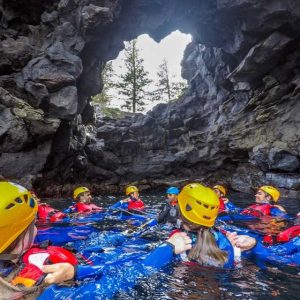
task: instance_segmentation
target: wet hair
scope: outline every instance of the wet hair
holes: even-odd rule
[[[228,260],[228,255],[226,251],[222,251],[217,245],[215,238],[210,228],[199,225],[192,223],[187,220],[181,215],[182,222],[188,227],[190,231],[195,232],[197,235],[196,243],[189,252],[188,257],[192,260],[196,261],[202,265],[212,265],[218,267],[222,267]]]

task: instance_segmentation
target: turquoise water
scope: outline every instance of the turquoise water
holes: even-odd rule
[[[258,267],[253,261],[242,260],[242,265],[234,270],[227,271],[198,266],[187,266],[181,263],[175,265],[171,265],[166,269],[140,281],[137,284],[129,293],[120,293],[113,299],[224,299],[300,299],[299,287],[300,285],[300,270],[286,267],[278,268],[270,266],[263,270]],[[164,200],[164,196],[158,193],[154,194],[145,194],[141,197],[151,210],[158,211]],[[290,214],[294,214],[300,210],[300,201],[296,199],[285,199],[279,203],[286,208]],[[235,194],[230,198],[236,204],[244,208],[252,202],[251,195]],[[100,205],[107,206],[117,201],[117,197],[96,197],[95,202]],[[53,200],[49,199],[46,201],[57,208],[64,208],[72,201]],[[162,237],[159,231],[143,237],[150,242],[157,242]],[[109,229],[119,225],[115,223],[108,222],[102,224],[102,228]]]

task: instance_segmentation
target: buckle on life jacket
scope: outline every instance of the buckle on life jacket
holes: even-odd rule
[[[36,284],[36,281],[32,279],[28,278],[25,278],[23,277],[18,276],[14,278],[11,283],[16,286],[32,287],[33,286]]]
[[[33,264],[29,263],[27,264],[23,264],[23,267],[16,277],[12,279],[11,283],[16,286],[31,287],[32,287],[41,283],[45,276],[45,275],[39,267]]]

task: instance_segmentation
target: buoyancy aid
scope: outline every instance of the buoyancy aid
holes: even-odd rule
[[[219,198],[220,202],[219,209],[219,213],[224,212],[226,209],[225,202],[223,197],[221,197]]]
[[[89,212],[94,212],[98,211],[98,212],[103,210],[102,208],[92,203],[87,203],[77,202],[75,205],[76,211],[80,213]]]
[[[19,286],[31,287],[41,283],[45,276],[42,270],[43,265],[49,264],[62,263],[69,263],[75,266],[79,263],[75,255],[71,252],[63,248],[55,246],[49,246],[45,248],[34,247],[30,249],[23,255],[22,260],[22,264],[20,269],[16,275],[11,281],[12,285]]]
[[[131,198],[128,203],[128,210],[144,210],[145,208],[145,206],[142,200],[140,199],[133,199]]]
[[[263,238],[263,243],[269,245],[271,245],[275,243],[285,243],[291,240],[296,237],[300,236],[300,225],[295,225],[297,226],[293,226],[281,232],[277,235],[275,237],[271,235],[268,235]]]
[[[253,216],[258,217],[264,216],[271,215],[271,209],[275,207],[274,206],[270,204],[254,204],[250,206],[242,211],[241,214],[245,215],[249,215]]]
[[[66,217],[66,214],[60,211],[53,208],[47,204],[45,203],[41,203],[38,207],[38,218],[41,220],[46,220],[52,222],[58,221]]]

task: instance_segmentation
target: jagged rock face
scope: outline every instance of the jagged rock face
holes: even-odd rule
[[[25,7],[18,5],[18,1],[3,1],[1,5],[0,86],[0,138],[0,172],[5,176],[16,178],[34,178],[39,187],[69,183],[89,183],[100,188],[121,186],[134,181],[141,181],[144,186],[151,186],[180,179],[198,179],[213,183],[219,181],[235,189],[245,191],[264,183],[276,185],[283,189],[292,190],[296,193],[300,188],[299,162],[300,108],[299,95],[300,87],[300,47],[300,1],[217,0],[187,1],[133,0],[129,1],[81,0],[41,1],[32,0]],[[187,47],[182,64],[182,73],[189,83],[189,89],[179,102],[159,105],[146,115],[128,116],[122,120],[97,119],[94,127],[90,125],[95,121],[93,110],[89,103],[90,96],[102,90],[99,75],[105,61],[115,58],[123,46],[123,41],[132,39],[145,31],[157,41],[176,29],[193,34],[193,42]],[[12,166],[16,157],[17,167]]]

